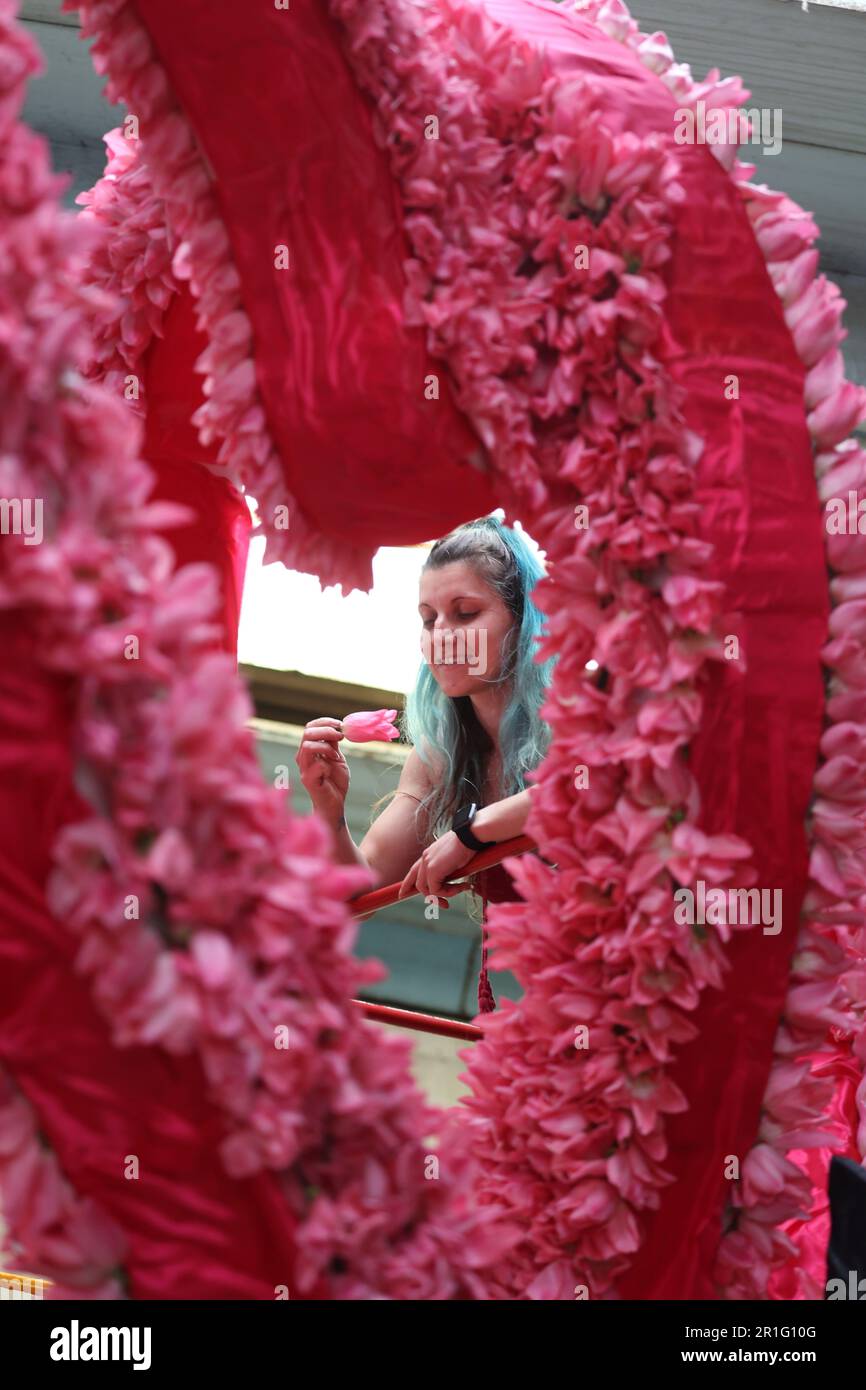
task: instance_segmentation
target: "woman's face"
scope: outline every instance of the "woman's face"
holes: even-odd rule
[[[423,571],[420,582],[419,611],[422,621],[421,650],[436,680],[445,694],[452,698],[474,694],[490,688],[490,683],[500,674],[502,644],[514,621],[512,613],[500,597],[466,561],[455,561],[440,568]]]

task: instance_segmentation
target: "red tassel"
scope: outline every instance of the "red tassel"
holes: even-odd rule
[[[483,968],[479,976],[478,991],[478,1009],[480,1013],[484,1013],[494,1011],[496,1007],[496,1001],[486,972]]]

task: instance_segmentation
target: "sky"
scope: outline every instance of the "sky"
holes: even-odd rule
[[[421,660],[421,623],[417,608],[420,571],[433,540],[421,546],[380,548],[373,560],[374,585],[370,595],[356,591],[345,598],[335,586],[323,591],[318,579],[289,569],[278,563],[261,566],[264,537],[254,537],[250,546],[239,632],[239,661],[276,670],[290,670],[402,692],[412,689]]]
[[[412,688],[420,661],[420,621],[417,609],[419,574],[429,547],[381,548],[373,559],[374,586],[370,594],[355,591],[345,598],[335,586],[323,591],[318,579],[286,568],[278,563],[261,566],[265,538],[257,536],[250,544],[239,633],[239,661],[257,666],[303,673],[404,692]]]

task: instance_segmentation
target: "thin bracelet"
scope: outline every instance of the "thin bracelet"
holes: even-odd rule
[[[407,796],[415,800],[420,804],[422,804],[422,799],[417,797],[412,794],[405,791],[396,791],[395,794],[395,798],[400,795]]]

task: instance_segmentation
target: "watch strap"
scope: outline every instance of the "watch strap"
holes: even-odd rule
[[[454,832],[465,846],[475,852],[479,852],[484,849],[498,842],[480,840],[473,832],[471,828],[471,821],[462,824],[458,823],[464,812],[470,809],[470,807],[462,807],[455,816],[452,825]]]

